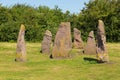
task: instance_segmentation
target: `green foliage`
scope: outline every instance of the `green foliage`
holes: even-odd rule
[[[12,22],[13,23],[9,22],[5,22],[7,23],[1,25],[0,28],[0,41],[9,41],[7,42],[15,40],[16,42],[18,34],[19,30],[19,26],[18,25],[17,27],[18,23]]]
[[[119,9],[120,4],[120,0],[90,0],[88,4],[85,4],[86,6],[80,13],[78,16],[79,25],[78,27],[80,30],[81,28],[84,33],[85,31],[84,36],[87,37],[89,31],[90,32],[92,30],[94,30],[95,34],[97,30],[95,29],[97,29],[98,21],[99,19],[103,20],[104,24],[105,22],[105,27],[107,39],[107,41],[114,42],[112,41],[116,42],[120,41],[120,29],[118,28],[120,25],[120,15],[119,17],[120,13],[117,11],[120,11],[120,7]]]
[[[98,21],[100,19],[104,21],[105,25],[105,28],[107,37],[107,41],[112,42],[119,42],[120,40],[120,28],[119,30],[120,22],[120,0],[90,0],[88,4],[85,4],[85,8],[83,8],[81,12],[77,14],[72,14],[68,11],[64,12],[62,12],[62,10],[56,6],[52,9],[46,6],[40,6],[36,8],[32,7],[28,5],[22,4],[16,4],[10,8],[0,5],[0,41],[16,41],[20,25],[23,24],[25,25],[26,29],[25,39],[28,41],[32,42],[41,41],[43,38],[44,33],[47,29],[51,31],[53,36],[53,41],[59,25],[62,22],[71,22],[72,40],[73,38],[73,28],[76,27],[81,31],[82,37],[84,41],[87,39],[88,34],[92,29],[96,34]]]
[[[25,25],[26,29],[25,39],[28,41],[37,42],[35,41],[40,41],[44,38],[43,37],[45,30],[49,29],[53,34],[53,38],[55,35],[60,22],[65,21],[66,21],[67,18],[69,14],[70,13],[64,14],[56,5],[54,9],[50,9],[49,7],[43,6],[39,6],[38,8],[34,8],[24,4],[17,4],[11,7],[12,8],[7,8],[0,5],[0,41],[16,41],[18,32],[19,30],[20,25],[23,24]]]

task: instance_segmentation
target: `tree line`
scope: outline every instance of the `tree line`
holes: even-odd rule
[[[19,30],[21,24],[24,24],[26,28],[25,37],[26,41],[35,42],[37,42],[42,41],[44,34],[45,30],[49,29],[52,33],[53,37],[53,40],[58,29],[59,24],[62,22],[70,22],[71,24],[71,29],[73,34],[73,28],[75,27],[79,29],[81,31],[82,37],[84,41],[87,39],[88,34],[92,29],[96,34],[98,21],[100,18],[105,23],[105,27],[107,39],[108,42],[119,42],[120,40],[120,0],[90,0],[88,4],[85,3],[85,7],[78,13],[77,14],[73,13],[70,13],[70,11],[62,12],[62,10],[57,6],[56,6],[52,9],[46,6],[40,6],[36,8],[25,4],[15,4],[15,5],[10,7],[2,6],[2,4],[0,4],[0,41],[15,42],[17,39],[18,34]]]

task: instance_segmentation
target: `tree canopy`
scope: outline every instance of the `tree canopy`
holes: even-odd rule
[[[71,11],[62,12],[62,10],[57,6],[56,6],[52,9],[46,6],[40,6],[36,8],[32,7],[28,5],[22,4],[16,4],[13,6],[9,8],[9,7],[2,6],[2,3],[0,6],[0,41],[16,41],[20,25],[23,24],[26,26],[26,32],[25,37],[26,41],[33,41],[31,42],[41,41],[43,38],[44,33],[47,29],[51,31],[53,35],[53,40],[58,29],[60,22],[64,22],[68,21],[71,22],[71,28],[73,33],[73,28],[76,27],[80,30],[82,34],[82,38],[85,40],[87,39],[88,33],[92,30],[94,30],[95,33],[97,29],[98,20],[101,19],[105,24],[105,28],[107,37],[107,41],[112,42],[119,42],[120,40],[120,27],[119,29],[120,23],[120,0],[91,0],[86,4],[85,2],[85,6],[78,14],[72,13],[69,12]]]

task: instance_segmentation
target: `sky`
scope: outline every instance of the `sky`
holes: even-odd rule
[[[85,7],[84,3],[88,3],[90,1],[88,0],[0,0],[0,5],[1,3],[3,7],[4,6],[10,7],[14,5],[15,4],[20,3],[18,4],[22,4],[31,5],[29,6],[37,7],[41,5],[42,6],[47,6],[52,9],[55,7],[56,4],[61,10],[62,8],[63,13],[64,12],[67,10],[68,10],[72,13],[79,13],[83,8],[84,7]]]

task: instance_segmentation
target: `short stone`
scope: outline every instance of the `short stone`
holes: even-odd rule
[[[94,32],[92,30],[89,34],[86,45],[84,49],[84,54],[91,54],[89,55],[93,54],[96,54],[96,45],[94,36]]]
[[[43,40],[41,45],[41,49],[43,54],[50,54],[51,52],[51,47],[52,39],[52,35],[50,31],[48,30],[47,29],[44,35]]]
[[[81,32],[76,28],[74,28],[74,38],[73,47],[77,49],[83,49],[83,42],[81,36]]]

